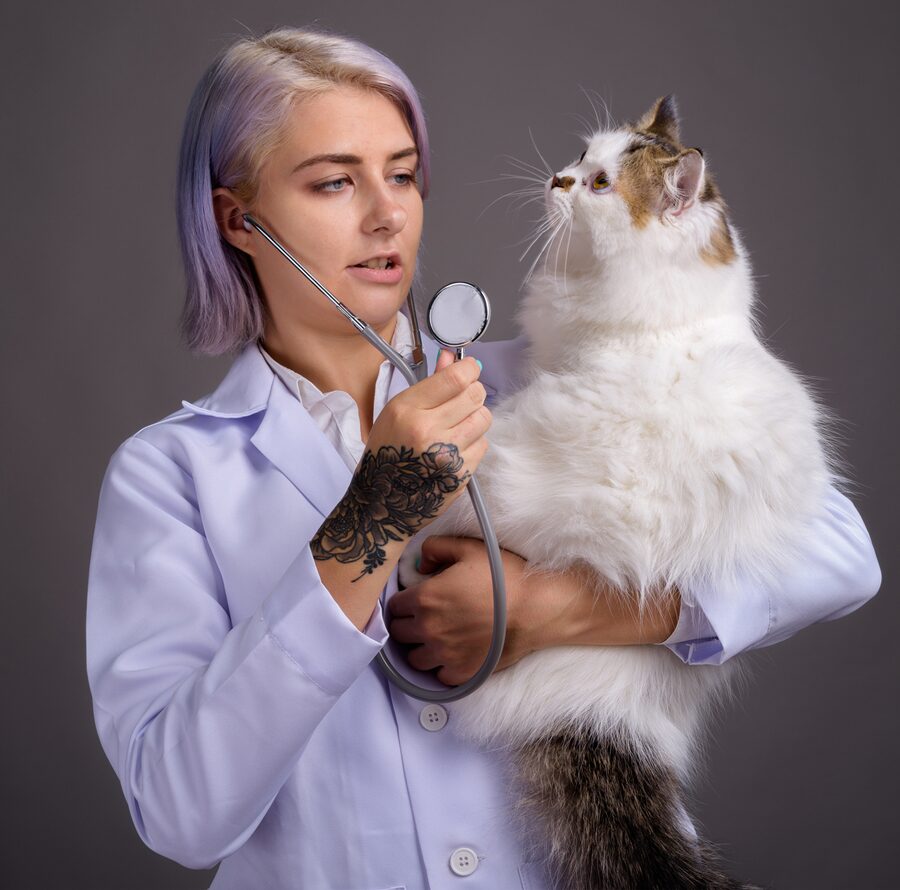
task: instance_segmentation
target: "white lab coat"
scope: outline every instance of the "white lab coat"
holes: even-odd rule
[[[137,832],[151,849],[192,869],[221,864],[211,887],[313,890],[444,890],[550,890],[539,852],[526,847],[510,816],[508,764],[502,751],[483,751],[465,746],[452,732],[453,703],[442,708],[409,698],[386,681],[372,659],[386,642],[396,665],[406,664],[377,607],[363,632],[350,622],[320,580],[308,543],[349,486],[352,472],[252,342],[239,354],[215,392],[130,435],[111,456],[101,488],[89,572],[86,637],[87,667],[99,740],[119,778]],[[715,661],[783,637],[814,621],[847,613],[876,593],[881,574],[865,528],[850,502],[834,490],[817,539],[791,583],[777,591],[758,592],[712,618],[716,638],[671,645],[684,660],[714,650]],[[488,405],[513,385],[522,340],[475,344],[469,353],[483,359]],[[429,373],[433,371],[438,345],[422,332]],[[387,398],[407,387],[401,374],[393,373]],[[396,568],[383,591],[384,600],[397,590]],[[703,613],[702,591],[689,608]]]

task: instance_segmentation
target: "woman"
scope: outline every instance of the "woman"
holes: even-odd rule
[[[404,354],[412,348],[409,321],[399,310],[414,279],[429,172],[427,133],[416,93],[404,74],[384,56],[358,42],[320,30],[278,29],[260,38],[238,40],[210,67],[193,96],[184,131],[178,188],[178,217],[188,285],[184,327],[190,348],[210,354],[238,352],[217,390],[131,435],[112,455],[101,488],[90,568],[87,619],[87,664],[98,734],[119,778],[137,831],[150,848],[193,869],[220,864],[214,888],[438,888],[461,877],[494,890],[550,887],[538,848],[511,816],[503,752],[469,749],[453,736],[452,706],[423,705],[388,684],[372,660],[389,638],[379,598],[389,605],[393,640],[414,645],[408,664],[453,685],[472,675],[485,655],[491,630],[489,567],[482,542],[433,536],[426,544],[424,571],[445,570],[397,595],[396,564],[406,540],[462,495],[486,448],[491,414],[484,404],[514,386],[518,341],[475,345],[472,358],[456,363],[423,333],[431,375],[413,387],[242,218],[249,211],[355,312]],[[881,575],[865,529],[851,502],[833,490],[808,555],[777,589],[740,592],[727,612],[705,610],[703,591],[685,591],[679,611],[640,622],[598,598],[589,580],[573,573],[523,577],[523,559],[505,551],[510,630],[500,670],[536,648],[565,643],[606,644],[662,643],[690,663],[718,663],[743,650],[781,640],[812,622],[849,613],[877,591]],[[396,463],[401,448],[424,463],[439,447],[440,490],[422,491],[422,477]],[[393,273],[362,272],[356,266],[390,253]],[[398,515],[397,502],[430,504],[419,516]],[[414,528],[393,540],[402,519]]]

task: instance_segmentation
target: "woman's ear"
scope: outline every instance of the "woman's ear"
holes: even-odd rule
[[[250,255],[255,255],[252,226],[248,229],[243,218],[244,209],[235,197],[232,190],[224,187],[213,189],[212,196],[213,211],[217,226],[223,238],[236,248]]]
[[[696,201],[703,186],[705,162],[701,152],[695,148],[687,148],[668,164],[663,176],[664,186],[662,205],[662,213],[672,216],[678,217]]]

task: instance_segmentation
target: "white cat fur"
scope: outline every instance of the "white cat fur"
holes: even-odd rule
[[[823,435],[824,412],[796,374],[762,344],[752,312],[755,297],[750,265],[738,232],[730,226],[737,257],[731,263],[711,265],[698,256],[717,221],[715,206],[695,201],[678,217],[665,215],[636,230],[620,195],[546,188],[550,219],[571,221],[528,286],[516,318],[530,340],[524,386],[494,407],[488,450],[476,472],[500,545],[526,558],[536,568],[558,571],[582,562],[630,596],[659,597],[667,582],[688,598],[696,584],[727,590],[729,577],[765,584],[775,579],[791,559],[834,474]],[[476,692],[449,706],[454,731],[483,744],[517,744],[545,735],[555,724],[583,723],[603,734],[623,731],[640,743],[649,743],[685,779],[690,777],[705,715],[736,678],[737,660],[718,665],[687,665],[663,645],[607,647],[565,646],[536,651],[494,675]],[[425,579],[413,568],[423,538],[436,533],[482,537],[470,500],[465,494],[412,540],[399,565],[405,587]],[[583,160],[560,172],[580,180],[586,169],[604,169],[615,184],[618,158],[630,137],[626,131],[596,133]]]

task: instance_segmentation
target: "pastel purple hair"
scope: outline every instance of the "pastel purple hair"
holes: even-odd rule
[[[318,27],[312,28],[277,27],[258,37],[242,37],[223,50],[204,73],[190,100],[181,140],[176,191],[176,215],[186,280],[186,291],[180,329],[189,349],[212,356],[237,351],[263,334],[266,310],[251,257],[233,247],[221,236],[213,213],[212,190],[220,186],[234,189],[239,198],[252,207],[258,190],[260,169],[283,135],[285,123],[296,98],[318,94],[337,85],[352,85],[377,91],[395,103],[407,121],[419,152],[422,198],[428,197],[430,177],[429,144],[424,115],[416,90],[402,70],[387,57],[362,42]]]

